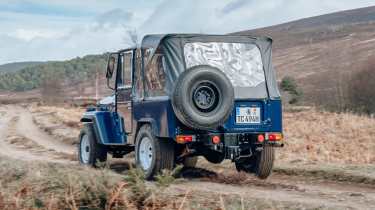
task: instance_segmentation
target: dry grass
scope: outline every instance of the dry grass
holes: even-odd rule
[[[56,120],[61,122],[65,124],[67,126],[73,128],[79,128],[80,126],[79,122],[81,117],[85,110],[82,108],[77,108],[68,106],[64,107],[48,106],[37,106],[35,105],[30,108],[33,112],[49,114],[53,115],[56,119]]]
[[[35,104],[29,108],[33,114],[33,120],[36,125],[47,133],[54,136],[64,142],[68,144],[76,144],[78,140],[78,135],[80,131],[81,126],[80,119],[84,111],[85,110],[81,108],[65,107],[43,106],[39,106]]]
[[[340,114],[322,111],[318,111],[315,107],[310,109],[297,112],[284,112],[284,120],[285,148],[279,149],[278,162],[283,163],[326,163],[349,164],[375,164],[375,119],[364,116],[360,116],[349,113],[342,113]]]
[[[48,164],[27,164],[22,162],[11,160],[7,160],[2,158],[0,162],[0,182],[2,197],[0,205],[1,209],[34,209],[38,208],[47,209],[78,209],[84,207],[91,209],[103,209],[108,205],[108,201],[112,199],[112,192],[116,190],[121,181],[121,177],[109,171],[97,171],[84,168],[79,168],[70,166],[68,167],[62,165]],[[124,207],[131,203],[120,203]]]
[[[279,202],[257,199],[231,194],[209,193],[202,191],[176,191],[176,188],[170,187],[164,185],[161,187],[156,183],[145,182],[143,173],[136,169],[130,169],[126,175],[121,175],[107,169],[103,169],[97,170],[84,167],[68,165],[39,163],[38,162],[30,163],[0,157],[0,209],[5,210],[13,210],[46,209],[50,210],[65,209],[104,209],[108,210],[113,209],[164,209],[168,210],[173,209],[292,209],[313,209],[313,207],[308,207],[299,203]]]

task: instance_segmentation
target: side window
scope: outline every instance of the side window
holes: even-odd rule
[[[146,91],[147,96],[160,96],[165,95],[165,90],[164,92],[165,85],[165,81],[164,62],[164,58],[163,54],[159,53],[154,55],[151,61],[150,61],[145,69],[145,73]]]
[[[132,78],[133,60],[133,52],[131,51],[129,52],[125,52],[122,58],[123,59],[122,64],[121,81],[119,87],[126,88],[130,88],[132,85]]]
[[[138,48],[136,52],[136,53],[134,77],[134,92],[133,92],[135,97],[138,98],[143,98],[144,96],[144,90],[142,72],[142,61],[141,52]]]

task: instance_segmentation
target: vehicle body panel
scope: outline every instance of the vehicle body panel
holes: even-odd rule
[[[150,122],[153,128],[154,134],[159,137],[163,137],[174,138],[176,134],[176,129],[178,124],[177,119],[174,113],[169,97],[165,96],[166,97],[156,97],[146,98],[145,100],[133,103],[134,117],[134,121],[139,122]],[[134,129],[133,132],[137,132]]]
[[[230,117],[224,125],[225,130],[226,132],[243,133],[254,132],[258,133],[267,132],[282,132],[282,109],[280,100],[241,100],[235,102],[235,106]],[[235,120],[236,112],[236,107],[240,107],[245,106],[253,107],[253,106],[261,108],[261,124],[236,124]]]

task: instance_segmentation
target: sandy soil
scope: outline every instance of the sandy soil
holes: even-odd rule
[[[74,146],[65,144],[39,129],[33,122],[31,114],[28,109],[21,106],[8,105],[6,106],[0,106],[0,111],[1,115],[0,122],[0,154],[14,158],[28,161],[32,161],[36,160],[45,161],[66,163],[70,163],[76,151]]]
[[[282,173],[277,171],[267,180],[259,180],[250,175],[237,173],[231,163],[225,163],[221,165],[213,165],[201,159],[198,166],[202,168],[191,169],[183,173],[184,179],[169,187],[164,193],[171,194],[190,194],[185,202],[196,202],[208,195],[237,196],[245,199],[258,199],[290,205],[300,208],[357,209],[375,209],[375,184],[365,184],[360,181],[340,181],[328,180],[322,177],[315,177]],[[43,115],[43,111],[30,111],[30,107],[15,105],[0,106],[0,155],[27,161],[55,162],[67,164],[78,164],[72,160],[76,155],[76,147],[63,139],[64,131],[55,136],[53,132],[46,132],[41,124],[37,125],[35,117],[47,116],[48,120],[58,119],[62,117],[58,114],[49,114]],[[115,161],[111,167],[119,173],[126,173],[129,162]],[[53,127],[57,129],[70,130],[74,133],[79,131],[79,126],[73,126],[68,122]],[[123,163],[124,170],[121,169]]]

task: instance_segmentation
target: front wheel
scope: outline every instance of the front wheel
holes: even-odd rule
[[[143,125],[140,129],[137,135],[135,153],[136,151],[136,165],[144,171],[146,179],[151,179],[158,173],[165,169],[172,170],[174,166],[174,142],[169,139],[161,139],[154,136],[150,125]]]
[[[259,151],[255,152],[255,154],[248,158],[235,162],[236,169],[239,171],[243,171],[249,173],[253,173],[258,177],[261,179],[266,179],[271,174],[273,166],[275,153],[274,155],[274,148],[271,146],[268,145],[264,146],[262,151]]]
[[[97,141],[93,128],[92,124],[85,124],[79,136],[78,153],[78,158],[80,163],[84,165],[87,165],[93,167],[98,167],[104,162],[107,160],[107,152],[105,148],[101,145],[97,143]]]

